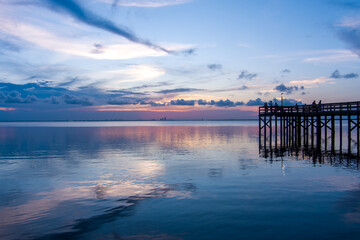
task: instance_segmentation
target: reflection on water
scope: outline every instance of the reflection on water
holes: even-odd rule
[[[129,126],[110,126],[105,122],[104,126],[88,127],[67,126],[63,123],[56,126],[26,126],[25,122],[20,126],[0,126],[0,239],[236,239],[240,237],[246,239],[272,238],[277,239],[302,239],[306,238],[321,239],[358,239],[360,232],[360,182],[357,161],[350,158],[344,159],[337,156],[308,156],[305,152],[276,150],[258,153],[258,125],[240,123],[227,125],[225,121],[214,125],[193,125],[188,124],[147,126],[141,124]]]

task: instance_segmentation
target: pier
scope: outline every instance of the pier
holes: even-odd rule
[[[356,102],[327,103],[306,105],[286,106],[263,106],[259,107],[259,149],[274,149],[291,148],[298,149],[302,148],[329,151],[333,153],[337,152],[343,154],[354,155],[359,158],[360,152],[360,142],[359,138],[360,128],[360,101]]]

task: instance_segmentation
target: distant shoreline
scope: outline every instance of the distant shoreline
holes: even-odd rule
[[[197,119],[184,120],[171,119],[167,120],[20,120],[4,121],[0,120],[1,123],[14,122],[170,122],[179,121],[181,122],[196,121],[202,122],[207,121],[207,122],[214,121],[258,121],[258,119],[209,119],[205,120]]]

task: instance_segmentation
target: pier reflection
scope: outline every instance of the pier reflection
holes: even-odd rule
[[[305,160],[309,161],[314,164],[329,164],[335,166],[343,166],[347,168],[354,169],[359,169],[359,159],[357,154],[345,153],[340,151],[324,150],[317,148],[318,147],[312,148],[283,147],[281,148],[270,148],[260,147],[259,152],[261,157],[269,160],[270,161],[274,161],[283,159],[285,157],[293,157],[297,160]]]

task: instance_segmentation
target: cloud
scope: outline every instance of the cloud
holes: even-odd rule
[[[51,104],[60,104],[60,99],[58,97],[52,96],[51,95],[50,100]]]
[[[25,96],[33,95],[40,99],[43,99],[49,97],[53,95],[59,96],[69,92],[67,89],[61,88],[57,88],[49,87],[45,84],[41,82],[39,83],[15,84],[9,83],[0,83],[0,88],[2,92],[10,93],[11,92],[17,92],[22,96],[27,97]]]
[[[149,95],[146,93],[140,92],[136,92],[125,89],[121,90],[110,90],[106,92],[108,92],[118,96],[122,96],[135,95]]]
[[[174,105],[187,106],[194,106],[196,101],[194,100],[190,100],[178,99],[176,100],[171,100],[170,105]]]
[[[295,86],[290,86],[288,87],[283,84],[281,84],[277,86],[273,89],[276,90],[280,92],[285,92],[286,94],[290,94],[295,91],[302,90],[304,90],[304,86],[299,86],[301,87]]]
[[[245,104],[248,106],[262,106],[267,101],[264,101],[259,98],[258,98],[254,100],[250,100]],[[283,99],[283,106],[293,106],[297,104],[300,105],[302,104],[302,102],[295,99],[285,99],[287,98]],[[275,98],[271,100],[273,104],[277,103],[280,107],[282,101]]]
[[[237,90],[245,90],[249,89],[249,87],[245,85],[242,86],[238,88],[235,89]]]
[[[144,84],[142,85],[129,88],[129,90],[135,90],[139,89],[154,88],[164,86],[168,86],[173,84],[166,82],[160,82],[156,84]]]
[[[198,105],[214,105],[215,103],[213,100],[214,104],[208,104],[208,102],[206,100],[200,99],[196,102],[198,102]]]
[[[244,103],[242,102],[236,102],[230,101],[228,98],[227,100],[223,101],[225,100],[220,100],[215,102],[215,106],[220,107],[232,107],[244,105]]]
[[[102,44],[96,43],[92,46],[94,46],[94,49],[91,50],[91,53],[96,54],[100,54],[104,53],[104,46]]]
[[[284,98],[283,101],[283,106],[293,106],[297,104],[300,105],[304,104],[302,102],[295,99],[288,99]],[[275,98],[272,100],[273,104],[277,103],[280,107],[281,103],[281,100]]]
[[[336,70],[331,74],[330,78],[338,79],[339,78],[343,78],[347,79],[358,78],[359,76],[358,74],[354,73],[350,73],[342,75],[340,73],[338,70]]]
[[[220,64],[209,64],[207,67],[211,70],[216,71],[217,70],[221,70],[222,69],[222,65]]]
[[[324,83],[333,83],[334,79],[332,78],[320,77],[315,79],[309,80],[300,80],[290,81],[290,84],[297,84],[309,87],[312,87],[317,86]]]
[[[249,100],[246,104],[246,106],[259,106],[264,105],[264,102],[259,98],[258,98],[254,100]]]
[[[137,36],[128,29],[126,27],[120,26],[116,24],[110,20],[103,17],[94,13],[82,6],[75,0],[39,0],[44,3],[46,7],[58,13],[61,12],[65,13],[71,16],[75,19],[90,26],[92,26],[112,33],[123,37],[132,42],[138,43],[159,51],[162,51],[168,53],[172,52],[168,50],[147,40],[141,38]]]
[[[79,105],[88,106],[95,104],[87,98],[85,97],[80,98],[72,95],[66,94],[63,97],[65,103],[70,104],[71,104]]]
[[[155,92],[158,93],[166,94],[173,93],[180,93],[187,92],[198,91],[202,91],[202,89],[190,88],[177,88],[175,89],[168,89],[157,91]]]
[[[283,69],[285,70],[281,71],[281,73],[285,73],[284,74],[292,72],[288,69]]]
[[[140,104],[141,105],[149,105],[153,107],[166,106],[166,104],[164,103],[157,103],[153,101],[148,101],[150,102],[145,101],[141,101]]]
[[[0,23],[0,30],[7,34],[11,35],[41,47],[48,50],[70,55],[79,56],[94,59],[118,60],[119,59],[129,59],[147,57],[158,57],[167,55],[167,53],[155,50],[146,46],[131,42],[124,43],[103,45],[95,47],[92,41],[78,39],[68,38],[63,35],[59,35],[48,31],[40,27],[32,25],[28,23],[22,23],[18,21],[13,22],[8,19]],[[182,51],[182,49],[189,47],[189,45],[168,45],[175,52]]]
[[[335,29],[339,38],[350,48],[352,52],[356,54],[360,57],[360,16],[355,16],[357,17],[348,18],[344,19],[340,24],[337,24]]]
[[[60,83],[56,86],[61,87],[65,87],[73,85],[75,83],[77,83],[82,80],[78,77],[72,77],[74,78],[69,78],[69,80],[65,82]]]
[[[326,49],[328,50],[308,51],[301,53],[301,55],[307,54],[314,55],[318,55],[316,56],[308,57],[304,59],[304,62],[321,62],[325,63],[334,62],[341,62],[354,61],[358,62],[359,60],[358,55],[349,50],[339,49]]]
[[[128,82],[147,81],[155,79],[165,74],[166,73],[164,69],[156,67],[149,65],[138,65],[130,65],[125,68],[116,70],[102,71],[97,72],[93,73],[91,77],[98,80],[102,80],[101,87],[104,87],[112,89],[123,86],[123,82]]]
[[[204,106],[205,105],[209,105],[213,106],[213,105],[217,107],[231,107],[240,106],[244,105],[244,102],[234,102],[230,100],[229,99],[216,101],[212,100],[208,101],[202,99],[198,99],[200,100],[197,100],[198,105]]]
[[[258,76],[258,74],[252,73],[250,73],[245,70],[243,70],[238,77],[239,80],[244,79],[248,80],[252,80],[254,78]]]
[[[187,3],[193,0],[99,0],[110,4],[112,4],[113,8],[115,6],[121,5],[119,6],[134,7],[149,7],[153,8],[158,7],[163,7],[181,4]]]
[[[34,95],[29,95],[25,97],[22,97],[20,93],[17,91],[13,91],[9,93],[7,94],[9,95],[5,96],[5,103],[30,103],[34,102],[38,100]]]
[[[141,102],[140,101],[139,99],[138,99],[123,97],[119,98],[117,98],[108,100],[107,103],[111,105],[135,105]]]

